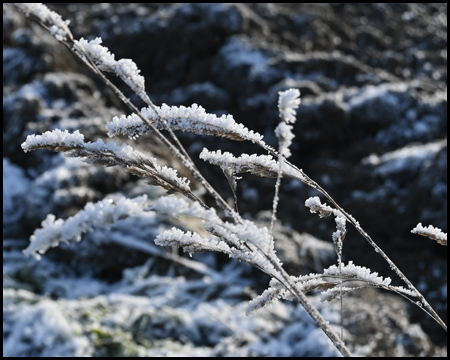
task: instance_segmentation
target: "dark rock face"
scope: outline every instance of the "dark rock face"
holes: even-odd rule
[[[156,104],[183,105],[200,104],[209,112],[232,114],[237,121],[262,134],[270,145],[278,147],[272,131],[280,121],[277,108],[278,92],[293,87],[300,88],[302,103],[298,111],[291,161],[320,183],[364,228],[414,283],[426,283],[432,305],[446,304],[446,299],[435,295],[446,282],[446,252],[429,240],[409,233],[418,222],[435,225],[447,233],[447,4],[150,4],[146,5],[54,4],[53,9],[72,22],[70,26],[76,38],[101,36],[105,44],[118,58],[131,58],[136,62],[146,80],[147,91]],[[54,161],[54,154],[23,154],[19,146],[28,134],[43,132],[57,127],[72,130],[79,129],[89,138],[105,137],[104,124],[113,116],[126,111],[111,94],[60,46],[34,24],[33,31],[22,25],[23,19],[11,15],[3,24],[3,117],[3,156],[22,168],[40,174]],[[116,169],[88,169],[78,168],[76,177],[56,183],[41,177],[43,189],[36,189],[32,201],[45,203],[44,211],[74,211],[88,201],[94,201],[132,181]],[[301,184],[283,180],[278,219],[300,232],[307,232],[329,240],[335,225],[333,220],[319,219],[304,207],[305,198],[318,195]],[[238,183],[239,209],[254,216],[262,209],[271,209],[274,181],[246,176]],[[384,276],[390,276],[387,266],[377,269],[381,259],[350,229],[344,248],[344,260],[349,259],[378,271]],[[195,159],[204,146],[211,150],[221,149],[235,154],[259,152],[253,145],[206,137],[195,137],[179,134]],[[417,312],[417,318],[433,341],[441,345],[446,342],[439,327]],[[232,197],[222,173],[199,163],[222,193]],[[33,225],[42,220],[33,204],[25,214]],[[77,192],[80,183],[87,184],[89,191]],[[53,196],[58,187],[69,189],[66,193]]]

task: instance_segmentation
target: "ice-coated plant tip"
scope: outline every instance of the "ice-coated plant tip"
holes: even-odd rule
[[[411,230],[411,233],[413,233],[427,237],[433,240],[434,240],[441,245],[446,246],[447,246],[447,233],[444,233],[441,229],[434,227],[431,224],[427,227],[423,227],[421,223],[418,223],[415,228]]]
[[[74,39],[68,28],[68,22],[42,4],[14,4],[13,8],[26,15],[32,14],[34,19],[51,32],[56,40],[64,44],[95,73],[130,107],[131,113],[113,117],[106,125],[107,136],[127,135],[131,140],[153,131],[216,202],[216,206],[209,206],[190,186],[190,181],[172,167],[158,164],[158,159],[127,144],[106,143],[100,139],[94,142],[87,142],[79,131],[70,132],[57,129],[38,135],[29,135],[21,147],[26,152],[42,149],[49,149],[94,165],[105,166],[117,166],[130,173],[146,180],[148,184],[162,187],[169,193],[150,204],[145,195],[132,199],[120,198],[114,202],[107,199],[94,203],[89,203],[75,215],[63,220],[50,214],[42,223],[42,228],[35,230],[24,253],[38,258],[50,248],[57,246],[62,242],[80,241],[82,234],[91,231],[94,226],[108,226],[127,217],[156,211],[174,217],[184,216],[201,220],[204,232],[198,233],[174,227],[161,232],[154,241],[159,246],[179,247],[190,255],[203,251],[219,252],[251,265],[269,275],[271,280],[267,289],[249,303],[246,312],[250,314],[281,299],[295,300],[299,302],[343,356],[352,356],[346,344],[308,299],[306,293],[321,292],[323,300],[332,301],[363,287],[380,288],[397,293],[418,305],[446,330],[446,325],[424,297],[363,229],[353,216],[348,213],[318,184],[287,159],[291,156],[290,147],[295,136],[292,131],[300,101],[300,91],[294,88],[279,92],[278,107],[281,120],[274,132],[280,143],[278,152],[267,146],[261,135],[236,122],[232,115],[217,116],[206,112],[200,105],[183,106],[153,105],[146,92],[145,80],[135,62],[129,59],[115,60],[115,55],[103,45],[100,36],[91,41]],[[336,250],[337,263],[319,272],[296,277],[287,273],[275,250],[276,237],[273,232],[283,177],[300,181],[320,193],[327,203],[317,196],[306,199],[305,206],[322,218],[334,216],[336,231],[330,234]],[[235,197],[236,208],[232,207],[203,176],[173,132],[178,131],[223,137],[232,140],[247,141],[267,152],[267,155],[243,154],[237,157],[228,152],[204,150],[199,155],[200,159],[223,170]],[[235,175],[244,172],[267,178],[276,178],[271,223],[267,226],[261,226],[249,219],[244,219],[238,211]],[[344,244],[348,225],[352,225],[375,250],[374,256],[381,256],[405,284],[406,288],[391,285],[391,279],[379,276],[377,272],[348,260],[343,263]],[[103,72],[116,76],[148,105],[141,110],[104,76]],[[430,237],[446,247],[447,235],[434,226],[423,227],[420,223],[410,232]],[[296,126],[302,127],[301,118]]]

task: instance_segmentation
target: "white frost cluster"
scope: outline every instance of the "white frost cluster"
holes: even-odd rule
[[[321,202],[318,196],[308,198],[305,202],[305,206],[309,207],[311,213],[315,213],[318,212],[321,218],[329,216],[332,214],[335,216],[336,230],[332,235],[332,239],[336,249],[338,257],[340,260],[342,250],[343,242],[346,232],[346,225],[347,219],[340,210],[332,208],[331,206],[321,203]]]
[[[109,152],[114,153],[116,157],[126,162],[127,161],[146,158],[148,157],[141,152],[137,150],[135,150],[130,146],[126,144],[119,145],[114,142],[105,143],[102,139],[98,139],[96,142],[92,143],[93,142],[88,142],[84,144],[84,148],[90,151],[95,152]],[[156,161],[157,159],[151,158],[152,161]]]
[[[444,233],[440,228],[434,227],[431,224],[427,227],[422,226],[422,223],[418,223],[415,228],[411,230],[411,233],[420,234],[418,235],[426,236],[434,240],[436,240],[443,245],[446,245],[447,241],[447,233]]]
[[[292,142],[292,140],[295,136],[292,131],[293,127],[288,124],[296,122],[296,110],[300,103],[300,91],[297,89],[290,89],[283,92],[279,92],[279,99],[278,106],[280,114],[282,120],[279,124],[275,130],[275,134],[279,140],[280,143],[279,148],[279,153],[287,159],[291,154],[289,148]]]
[[[69,133],[68,130],[62,131],[59,129],[54,129],[56,130],[46,132],[40,135],[28,135],[26,141],[21,144],[22,149],[26,152],[31,151],[37,148],[46,147],[44,146],[49,145],[63,144],[70,147],[76,147],[84,145],[84,135],[77,130],[73,133]]]
[[[46,219],[42,222],[42,228],[36,230],[30,238],[30,243],[23,253],[27,256],[33,255],[36,259],[40,259],[40,255],[46,252],[48,248],[58,246],[60,242],[68,242],[72,240],[81,241],[81,234],[91,230],[95,226],[111,225],[117,221],[133,215],[139,214],[143,212],[146,205],[147,196],[143,195],[134,199],[128,199],[123,197],[114,202],[110,199],[106,199],[96,203],[88,203],[83,210],[79,211],[76,215],[65,220],[61,219],[55,220],[54,214],[49,214]]]
[[[300,104],[300,91],[297,89],[290,89],[283,92],[279,92],[279,99],[278,106],[282,119],[287,123],[294,123],[296,120],[296,110]]]
[[[297,288],[305,293],[321,291],[321,301],[330,301],[352,291],[360,289],[361,285],[353,285],[349,287],[343,287],[341,280],[353,282],[358,281],[362,281],[372,286],[384,288],[413,297],[418,297],[418,292],[407,289],[400,286],[390,286],[391,279],[378,276],[378,273],[374,272],[367,268],[354,265],[352,261],[349,261],[348,265],[343,265],[339,266],[333,265],[324,270],[323,274],[316,274],[312,273],[296,277],[290,276],[291,282],[296,284]],[[293,300],[293,295],[276,279],[272,278],[270,282],[270,286],[260,295],[255,298],[248,304],[247,311],[247,316],[259,309],[267,306],[278,301],[278,299]]]
[[[391,281],[389,277],[385,279],[379,276],[377,272],[372,273],[370,269],[363,267],[354,265],[352,261],[348,261],[348,265],[341,264],[343,265],[340,267],[333,265],[328,268],[324,270],[324,275],[341,276],[346,279],[352,279],[365,281],[373,285],[388,286],[390,285]]]
[[[254,312],[264,307],[277,303],[279,299],[283,299],[291,301],[295,299],[294,295],[283,286],[276,278],[272,278],[270,282],[269,288],[265,290],[262,294],[250,301],[246,310],[246,314],[250,315]],[[292,284],[296,284],[297,289],[305,293],[312,291],[323,290],[319,287],[326,283],[321,277],[321,274],[314,274],[312,273],[307,275],[294,276],[290,276],[290,281]]]
[[[114,153],[116,157],[124,161],[129,160],[133,160],[146,157],[144,154],[125,144],[119,146],[114,142],[106,143],[101,139],[99,139],[95,142],[84,142],[84,135],[77,130],[73,133],[70,133],[66,130],[56,129],[52,131],[48,131],[40,135],[29,135],[24,143],[20,144],[25,153],[26,152],[49,146],[51,147],[72,148],[70,149],[83,148],[92,152],[109,152]]]
[[[43,24],[48,25],[50,33],[59,41],[65,41],[67,37],[72,38],[72,35],[68,27],[71,21],[67,20],[63,20],[61,16],[57,13],[51,10],[47,7],[41,3],[14,3],[15,8],[23,13],[28,17],[30,13],[40,19]]]
[[[156,175],[169,183],[174,183],[181,189],[187,192],[190,192],[190,180],[185,177],[180,177],[176,169],[163,165],[157,164],[157,159],[146,155],[126,144],[125,143],[120,146],[114,142],[104,143],[102,139],[98,139],[95,143],[87,143],[83,146],[89,151],[112,152],[116,157],[125,162],[134,161],[138,161],[141,159],[145,159],[152,164],[152,167],[147,166],[146,170],[155,175]]]
[[[242,154],[237,158],[232,154],[228,152],[222,152],[221,150],[215,151],[209,151],[208,149],[204,148],[200,154],[199,158],[212,164],[219,166],[224,169],[231,169],[234,173],[249,172],[255,175],[270,177],[277,177],[278,165],[271,155]],[[301,172],[298,171],[283,163],[282,170],[283,177],[290,177],[303,181],[304,178]]]
[[[84,142],[84,136],[78,130],[71,134],[67,130],[63,131],[56,129],[55,130],[46,132],[40,135],[29,135],[26,140],[21,146],[25,152],[47,147],[59,148],[63,151],[68,151],[77,149],[89,152],[93,158],[85,160],[94,164],[96,160],[101,160],[103,156],[107,156],[112,153],[118,159],[124,162],[125,164],[143,159],[147,160],[148,163],[152,164],[152,168],[147,167],[143,172],[148,171],[157,176],[170,183],[174,183],[181,189],[187,192],[190,192],[189,184],[190,180],[184,177],[180,177],[175,169],[162,165],[158,165],[156,159],[148,156],[126,144],[118,145],[114,142],[105,143],[101,138],[94,142]]]
[[[273,245],[271,241],[271,234],[267,227],[259,227],[255,225],[252,221],[248,220],[243,220],[243,224],[238,224],[226,223],[226,228],[234,234],[240,239],[244,242],[248,242],[260,249],[267,252],[269,245]],[[272,247],[269,252],[273,250]]]
[[[216,251],[231,254],[231,249],[226,243],[217,239],[205,238],[195,233],[189,231],[185,232],[177,228],[173,227],[172,229],[166,230],[161,233],[156,237],[155,242],[157,245],[164,246],[174,246],[181,247],[186,252],[190,254],[203,251]]]
[[[81,55],[86,55],[97,65],[99,69],[103,71],[114,72],[114,66],[116,62],[115,55],[110,53],[108,48],[99,44],[103,43],[102,42],[102,38],[98,37],[93,40],[89,41],[83,38],[74,41],[75,45],[74,49]]]
[[[344,236],[346,232],[346,218],[342,215],[340,215],[335,217],[336,226],[337,230],[332,234],[332,238],[335,244],[336,244],[341,241],[342,236]],[[343,245],[341,244],[340,244],[341,246]]]
[[[275,134],[279,140],[280,144],[279,149],[279,153],[285,157],[286,158],[290,157],[291,155],[289,148],[292,143],[292,141],[295,136],[292,131],[293,130],[293,126],[289,125],[284,122],[280,122],[278,126],[277,126],[275,130]]]
[[[136,94],[140,95],[141,93],[145,93],[145,78],[139,74],[140,70],[134,62],[130,59],[121,59],[115,64],[114,69],[116,75],[122,79]]]
[[[264,292],[249,302],[246,309],[246,314],[247,316],[251,315],[258,310],[266,307],[272,304],[277,303],[280,297],[280,290],[272,287],[267,288]]]
[[[152,207],[152,210],[167,214],[174,217],[181,215],[192,217],[204,220],[210,223],[220,223],[221,221],[216,212],[215,208],[206,209],[201,206],[198,202],[190,203],[183,197],[172,195],[160,197]]]
[[[175,217],[181,215],[191,216],[202,219],[204,228],[215,236],[206,238],[199,235],[173,228],[160,234],[155,241],[156,245],[166,246],[175,246],[182,247],[186,252],[191,253],[207,250],[212,251],[218,251],[226,253],[240,261],[249,263],[260,268],[263,271],[270,275],[275,274],[275,269],[273,265],[263,253],[267,252],[274,254],[273,244],[269,230],[264,227],[259,227],[249,220],[243,220],[243,223],[237,224],[222,221],[217,215],[214,209],[207,210],[200,207],[197,203],[190,204],[184,199],[173,195],[160,198],[152,207],[152,210],[163,212]]]
[[[168,180],[169,183],[174,182],[175,182],[177,186],[181,189],[186,192],[190,192],[191,190],[189,186],[190,182],[190,180],[185,177],[182,177],[178,176],[178,171],[173,168],[162,165],[154,164],[155,168],[157,171],[159,176],[163,178],[164,180]]]
[[[251,221],[244,219],[242,224],[236,224],[222,221],[217,215],[215,209],[205,209],[197,203],[190,204],[185,198],[173,195],[160,197],[152,207],[152,210],[165,213],[175,217],[182,215],[198,218],[203,220],[206,227],[213,230],[215,234],[221,234],[228,238],[231,234],[236,241],[229,241],[233,243],[238,243],[239,239],[243,242],[248,242],[262,249],[266,249],[269,242],[270,236],[268,229],[264,227],[258,227]]]
[[[310,212],[313,213],[319,212],[319,216],[322,217],[326,217],[332,215],[330,214],[334,214],[337,216],[342,216],[341,212],[337,213],[335,209],[334,209],[328,205],[324,204],[322,204],[319,197],[315,196],[316,197],[311,197],[306,200],[305,202],[305,206],[309,208],[310,208]]]
[[[137,94],[142,98],[146,98],[145,91],[145,80],[143,76],[139,75],[140,71],[135,63],[130,59],[122,59],[118,61],[115,60],[115,55],[110,53],[108,48],[102,45],[102,39],[98,36],[95,40],[88,41],[83,38],[79,40],[74,40],[75,46],[74,48],[76,52],[89,58],[97,65],[100,70],[114,73],[120,78]]]
[[[162,106],[157,108],[158,114],[150,107],[141,108],[141,113],[155,125],[160,130],[165,129],[165,126],[161,118],[165,120],[168,126],[173,130],[180,130],[186,132],[191,132],[201,135],[213,135],[225,137],[237,140],[248,140],[257,143],[261,141],[263,136],[250,130],[243,125],[236,122],[232,115],[223,115],[219,117],[214,114],[207,113],[204,108],[196,104],[187,107],[183,106],[169,106],[163,103]],[[114,117],[111,122],[107,123],[108,135],[111,137],[120,134],[127,135],[132,138],[145,134],[150,130],[149,126],[145,124],[139,116],[134,114],[127,116]]]

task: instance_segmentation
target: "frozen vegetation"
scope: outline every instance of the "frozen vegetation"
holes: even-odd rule
[[[3,211],[3,356],[340,356],[446,356],[446,258],[441,246],[447,244],[446,127],[446,5],[369,5],[197,4],[125,5],[103,4],[55,5],[58,13],[41,4],[13,4],[3,9],[4,46]],[[385,20],[394,15],[405,36],[395,40]]]

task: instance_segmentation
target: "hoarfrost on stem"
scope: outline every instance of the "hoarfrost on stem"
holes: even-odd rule
[[[89,56],[92,61],[97,65],[99,69],[103,71],[114,72],[114,66],[116,62],[114,54],[111,54],[108,48],[104,46],[100,45],[102,41],[101,37],[98,37],[93,40],[89,41],[83,38],[74,41],[75,45],[75,50],[81,55],[85,54]]]
[[[305,202],[305,206],[309,208],[311,213],[314,213],[319,212],[319,215],[321,218],[331,216],[329,215],[334,214],[337,216],[342,216],[342,214],[328,205],[324,204],[322,204],[319,198],[320,197],[314,196],[316,197],[312,197],[308,198]]]
[[[290,89],[283,92],[279,92],[279,99],[278,106],[282,119],[287,123],[294,123],[296,120],[296,110],[300,104],[300,92],[298,89],[294,89]]]
[[[424,236],[428,237],[431,239],[435,240],[440,244],[446,246],[447,246],[447,233],[445,233],[439,228],[430,225],[427,227],[422,226],[422,223],[418,223],[415,228],[411,230],[411,233],[413,233]]]
[[[225,242],[212,238],[206,238],[189,231],[185,232],[177,228],[173,227],[173,228],[162,232],[156,237],[155,244],[162,246],[174,246],[181,247],[186,252],[190,254],[205,251],[216,251],[231,254],[231,249]]]
[[[40,260],[40,254],[45,253],[49,248],[58,246],[60,242],[68,242],[72,240],[81,241],[81,234],[90,231],[95,226],[109,225],[133,215],[141,214],[146,206],[147,196],[143,195],[134,199],[129,199],[122,197],[115,202],[109,198],[96,203],[88,203],[83,210],[79,211],[76,215],[65,220],[59,219],[55,221],[56,217],[50,213],[42,223],[42,228],[36,230],[30,238],[30,243],[23,253],[27,256],[31,255]]]
[[[71,147],[84,146],[84,135],[77,130],[72,134],[67,131],[69,130],[62,131],[59,129],[54,129],[56,130],[46,132],[40,135],[28,135],[26,141],[21,144],[22,149],[26,152],[34,150],[34,149],[44,147],[49,144],[64,144]]]
[[[96,64],[100,70],[115,73],[120,78],[138,95],[145,100],[147,97],[145,93],[145,80],[143,76],[139,75],[140,71],[136,64],[130,59],[122,59],[118,61],[115,60],[115,55],[111,53],[107,47],[101,45],[102,40],[99,36],[93,40],[88,41],[83,38],[79,40],[74,40],[74,50],[83,57],[86,56]]]
[[[40,20],[42,24],[46,24],[50,32],[57,40],[61,41],[65,41],[67,37],[72,39],[72,35],[68,27],[71,21],[67,20],[63,20],[61,16],[57,13],[51,10],[47,7],[41,3],[14,3],[13,6],[28,16],[31,14],[35,16]]]
[[[349,261],[347,265],[342,264],[341,268],[335,265],[330,266],[329,268],[324,270],[324,275],[342,276],[347,279],[355,278],[355,280],[363,280],[368,282],[374,285],[386,286],[390,285],[391,281],[389,277],[384,279],[383,277],[378,276],[378,272],[371,272],[371,270],[365,267],[354,265],[352,261]]]
[[[295,136],[292,132],[293,128],[294,127],[288,124],[296,122],[296,110],[300,103],[300,93],[298,89],[290,89],[283,92],[279,92],[279,99],[278,106],[282,120],[274,131],[279,140],[279,153],[286,158],[290,157],[291,153],[289,149],[292,142],[292,140]]]
[[[190,193],[189,182],[191,181],[184,177],[180,177],[175,169],[162,165],[157,164],[157,160],[153,157],[149,157],[126,144],[118,145],[114,142],[106,143],[100,138],[95,142],[84,142],[84,136],[77,131],[71,134],[67,131],[56,130],[46,132],[41,135],[29,135],[26,140],[21,146],[25,152],[43,148],[47,148],[57,151],[65,152],[66,155],[72,157],[79,157],[89,163],[108,166],[121,165],[138,176],[145,177],[157,178],[169,184],[174,184],[181,190]],[[165,187],[169,190],[171,190],[170,186],[160,183],[160,185]]]
[[[185,198],[173,195],[166,196],[160,197],[152,207],[151,209],[175,217],[182,215],[188,216],[204,220],[211,224],[222,223],[222,220],[218,216],[214,208],[206,209],[197,202],[189,203]]]
[[[201,135],[214,135],[228,138],[239,141],[248,140],[257,143],[262,141],[263,136],[250,130],[243,125],[235,121],[232,115],[223,115],[219,117],[214,114],[207,113],[204,108],[196,104],[187,107],[183,106],[170,106],[163,103],[161,107],[155,106],[158,112],[157,115],[152,107],[146,107],[141,109],[141,113],[149,120],[153,123],[156,128],[162,130],[167,127],[161,119],[164,119],[168,126],[173,130],[180,130],[186,132],[191,132]],[[150,126],[144,123],[140,117],[136,114],[132,114],[128,116],[123,115],[114,117],[107,125],[108,133],[110,137],[121,134],[127,135],[132,138],[145,134],[151,130]]]
[[[232,154],[228,152],[222,152],[221,150],[213,151],[209,151],[208,149],[204,148],[199,156],[202,160],[206,161],[214,165],[218,165],[222,168],[226,168],[231,169],[235,173],[249,172],[255,175],[274,178],[277,177],[278,167],[277,161],[270,155],[242,154],[237,158]],[[284,177],[288,177],[304,181],[304,177],[301,172],[296,170],[284,163],[282,167],[283,175]]]

